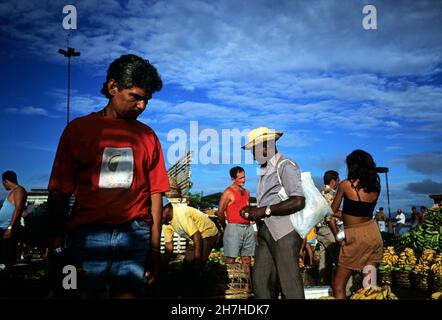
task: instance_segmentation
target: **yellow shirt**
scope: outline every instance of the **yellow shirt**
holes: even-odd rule
[[[309,233],[306,238],[308,240],[306,241],[311,241],[315,239],[316,237],[316,231],[314,227]]]
[[[198,231],[200,232],[203,238],[214,236],[218,233],[217,227],[206,214],[192,207],[178,204],[173,204],[173,216],[169,224],[162,227],[165,243],[173,241],[173,236],[174,232],[180,235],[180,237],[184,237],[190,240],[192,236]]]

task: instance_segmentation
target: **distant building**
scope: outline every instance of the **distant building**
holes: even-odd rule
[[[26,210],[27,214],[34,216],[42,216],[46,215],[47,207],[47,202],[49,194],[49,191],[46,189],[30,189],[32,190],[28,193],[26,205]]]
[[[30,190],[32,191],[28,192],[27,201],[27,206],[32,205],[33,205],[37,206],[47,202],[49,191],[46,189],[32,189]]]

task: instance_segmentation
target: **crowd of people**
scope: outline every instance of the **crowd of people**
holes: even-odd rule
[[[319,246],[319,271],[321,284],[331,284],[334,297],[343,299],[347,296],[352,273],[369,265],[376,266],[382,259],[383,245],[380,231],[385,231],[385,218],[381,207],[373,220],[373,213],[381,191],[380,181],[372,155],[362,150],[355,150],[346,157],[348,176],[341,182],[338,172],[331,170],[325,172],[321,193],[330,205],[334,213],[319,222],[306,239],[302,239],[291,223],[291,216],[304,209],[306,199],[302,187],[301,170],[297,162],[278,150],[276,143],[284,133],[261,127],[251,130],[247,142],[242,148],[251,152],[259,168],[259,181],[256,194],[257,204],[251,206],[249,193],[245,186],[245,170],[238,166],[230,170],[231,185],[223,192],[218,207],[219,229],[204,213],[190,206],[168,203],[163,206],[163,194],[170,190],[162,149],[158,137],[151,128],[137,120],[154,93],[162,89],[162,81],[155,67],[146,60],[134,55],[123,55],[110,64],[101,92],[107,97],[109,103],[101,110],[76,119],[68,124],[60,139],[48,184],[49,250],[49,261],[55,265],[61,261],[75,266],[78,271],[78,290],[80,298],[97,297],[107,289],[112,297],[133,298],[141,296],[144,286],[155,282],[161,267],[161,234],[164,235],[166,260],[173,255],[173,234],[177,233],[192,242],[187,248],[185,261],[196,273],[203,269],[211,250],[222,237],[226,264],[233,263],[239,255],[245,271],[251,275],[254,297],[258,299],[276,298],[293,299],[304,299],[304,287],[300,269],[306,264],[313,265],[312,245],[316,239]],[[23,211],[26,200],[26,191],[19,185],[15,173],[8,171],[2,175],[3,185],[9,193],[0,211],[1,263],[8,267],[14,260],[14,231]],[[398,229],[405,223],[403,213],[398,211],[397,221]],[[425,218],[413,212],[413,221]],[[75,195],[75,204],[71,209],[68,202]],[[256,260],[251,271],[251,256]],[[53,267],[52,272],[61,273]]]
[[[376,211],[374,218],[378,225],[381,232],[389,232],[394,233],[395,236],[400,236],[402,232],[406,229],[406,223],[407,219],[405,214],[401,208],[396,209],[396,214],[394,218],[390,219],[386,217],[383,207],[379,207]],[[421,223],[425,221],[425,217],[427,209],[425,206],[420,206],[420,211],[417,211],[417,207],[413,206],[411,208],[411,219],[409,229],[415,228]],[[393,221],[395,225],[393,229],[393,227]]]

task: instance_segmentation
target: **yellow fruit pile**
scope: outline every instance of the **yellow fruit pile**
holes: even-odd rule
[[[413,249],[409,248],[405,248],[404,251],[403,251],[399,254],[398,265],[401,269],[406,269],[410,267],[410,266],[414,266],[416,264],[417,260],[414,253]]]
[[[438,300],[442,300],[442,293],[440,290],[439,292],[435,292],[431,295],[431,299]]]
[[[397,264],[399,257],[400,256],[396,255],[395,251],[393,246],[390,246],[385,249],[384,249],[382,265],[383,265],[383,269],[386,271],[391,271],[392,268]]]
[[[433,274],[437,276],[442,276],[442,253],[437,254],[439,255],[435,255],[432,261],[433,263],[430,268]]]
[[[242,261],[242,257],[240,256],[239,256],[235,259],[235,263],[240,263],[241,265]],[[254,257],[251,257],[251,266],[254,266]]]
[[[389,286],[385,286],[381,287],[376,286],[376,287],[361,288],[354,293],[350,298],[352,300],[398,300],[397,296],[392,292],[391,293],[391,289]]]
[[[435,251],[431,249],[425,249],[422,253],[422,254],[419,260],[418,264],[416,264],[413,270],[413,273],[418,274],[427,274],[428,270],[429,270],[435,256]]]
[[[211,262],[224,264],[224,256],[223,252],[217,251],[216,249],[212,249],[212,250],[208,258],[209,261]]]

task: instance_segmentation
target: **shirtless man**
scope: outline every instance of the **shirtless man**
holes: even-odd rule
[[[2,268],[7,268],[16,262],[17,239],[17,227],[20,221],[25,205],[27,197],[26,191],[22,186],[18,185],[18,182],[16,173],[12,171],[5,171],[2,175],[2,182],[5,189],[9,191],[9,193],[4,202],[0,210],[0,264]]]

